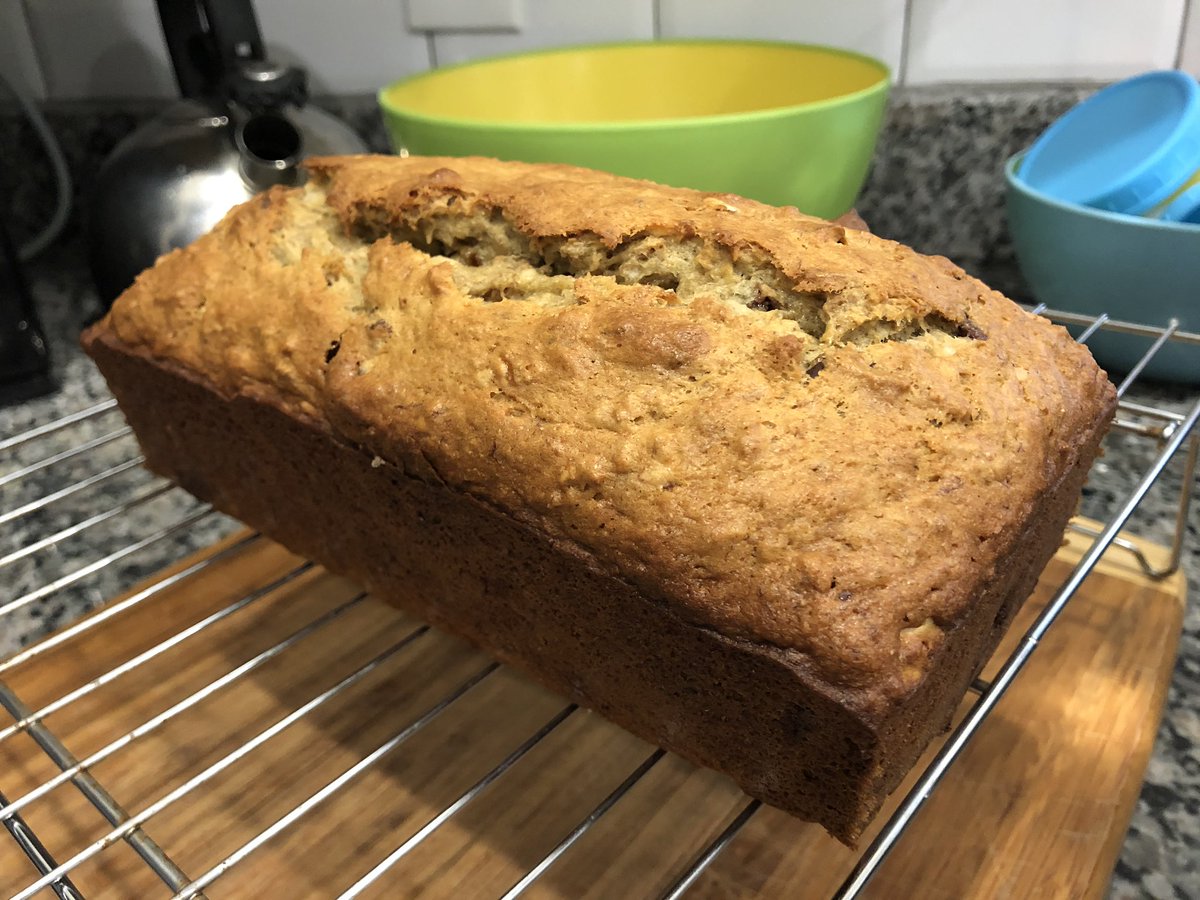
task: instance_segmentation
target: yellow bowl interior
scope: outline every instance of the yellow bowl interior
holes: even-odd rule
[[[495,59],[441,69],[393,85],[382,91],[382,102],[406,114],[433,118],[509,124],[612,123],[732,115],[828,101],[866,90],[888,79],[886,68],[872,59],[828,48],[752,42],[655,42],[557,50]]]

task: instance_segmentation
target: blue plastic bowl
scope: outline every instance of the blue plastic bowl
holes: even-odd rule
[[[1015,176],[1023,155],[1019,153],[1006,163],[1008,221],[1020,269],[1038,301],[1053,309],[1096,315],[1107,312],[1111,318],[1164,327],[1172,317],[1180,319],[1182,330],[1200,332],[1200,226],[1162,221],[1104,211],[1060,201],[1034,190]],[[1151,339],[1100,331],[1087,342],[1098,362],[1113,375],[1127,373],[1150,347]],[[1200,384],[1200,346],[1169,343],[1154,359],[1143,374],[1153,378]]]
[[[1108,86],[1079,103],[1055,122],[1027,149],[1019,179],[1039,191],[1069,203],[1078,203],[1113,212],[1145,215],[1183,188],[1200,171],[1200,84],[1191,75],[1177,70],[1149,72]],[[1151,217],[1179,220],[1185,208],[1182,203],[1170,216],[1164,212]]]

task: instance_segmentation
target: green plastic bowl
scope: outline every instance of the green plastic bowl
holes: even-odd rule
[[[1020,268],[1036,299],[1051,308],[1090,315],[1109,314],[1110,318],[1164,327],[1172,317],[1180,320],[1182,331],[1200,331],[1200,226],[1108,212],[1051,198],[1029,187],[1016,176],[1023,154],[1016,155],[1006,163],[1008,223]],[[1097,361],[1113,374],[1128,373],[1151,346],[1152,339],[1100,331],[1087,341]],[[1200,383],[1200,346],[1168,343],[1143,372],[1149,377],[1195,384]]]
[[[889,87],[889,72],[884,64],[862,55],[824,47],[769,42],[712,40],[629,43],[561,49],[501,57],[436,70],[387,86],[378,96],[394,149],[420,155],[478,155],[533,162],[563,162],[683,187],[737,194],[777,205],[792,205],[811,214],[833,219],[850,209],[863,183],[879,132]]]

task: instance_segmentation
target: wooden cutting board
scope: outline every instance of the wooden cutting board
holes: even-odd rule
[[[1181,575],[1156,584],[1143,577],[1128,554],[1114,548],[1083,587],[872,882],[868,895],[880,898],[1094,897],[1103,894],[1132,813],[1163,705],[1181,626],[1185,585]],[[563,709],[563,702],[503,668],[487,676],[379,762],[222,875],[205,891],[209,897],[334,897],[382,860]],[[145,830],[192,879],[205,872],[386,741],[488,664],[477,652],[437,632],[412,638],[358,682],[149,820]],[[587,711],[568,715],[541,742],[380,878],[364,897],[497,898],[540,860],[654,751]],[[399,612],[368,597],[268,662],[93,767],[92,772],[128,812],[137,813],[418,628]],[[727,780],[666,755],[529,889],[528,897],[654,898],[747,802]],[[48,717],[47,724],[81,759],[354,596],[353,585],[314,568]],[[66,644],[0,675],[31,709],[37,709],[296,567],[299,561],[274,544],[260,540]],[[819,829],[764,807],[693,887],[694,897],[824,898],[841,882],[856,858]],[[24,810],[25,819],[61,863],[110,828],[69,783]],[[171,895],[131,849],[120,841],[74,871],[74,882],[87,897],[139,898]],[[13,801],[58,770],[25,733],[0,742],[0,792]],[[1000,652],[1006,651],[1069,571],[1085,541],[1073,536],[1049,568]],[[8,896],[34,880],[32,864],[0,834],[0,895]]]

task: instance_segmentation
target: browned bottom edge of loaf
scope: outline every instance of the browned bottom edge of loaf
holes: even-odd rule
[[[408,476],[391,466],[372,467],[372,457],[256,398],[225,398],[188,376],[121,347],[100,326],[84,337],[142,445],[148,467],[291,549],[363,584],[378,597],[475,644],[565,697],[597,711],[638,736],[729,776],[748,794],[826,828],[834,836],[851,845],[931,739],[946,728],[964,692],[1057,547],[1086,473],[1086,464],[1068,474],[1044,502],[966,620],[949,634],[932,674],[910,700],[887,715],[869,721],[846,707],[829,687],[807,674],[794,652],[732,639],[679,619],[664,605],[467,495]],[[1081,454],[1087,464],[1094,455],[1098,432]]]

